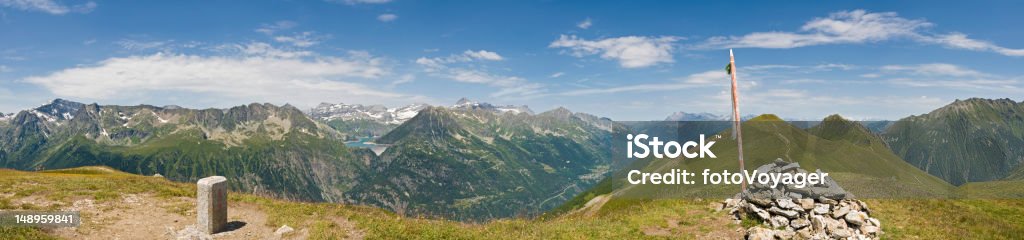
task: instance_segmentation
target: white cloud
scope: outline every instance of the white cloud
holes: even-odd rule
[[[647,84],[634,84],[630,85],[606,88],[589,88],[573,90],[560,93],[557,95],[571,96],[575,96],[599,94],[608,94],[624,92],[646,92],[669,91],[692,88],[716,86],[730,86],[727,76],[723,70],[711,70],[703,72],[692,74],[686,77],[675,79],[671,82]],[[742,83],[750,87],[754,82],[747,81]]]
[[[783,80],[782,83],[785,84],[805,84],[814,83],[817,84],[824,83],[828,82],[822,79],[814,79],[802,78],[800,79],[795,79]]]
[[[510,87],[525,81],[525,79],[519,77],[494,75],[481,71],[456,68],[451,71],[452,74],[450,78],[456,81],[468,83],[480,83],[504,87]]]
[[[924,80],[920,79],[901,78],[888,79],[891,84],[915,87],[933,87],[953,89],[958,91],[969,90],[983,91],[986,93],[998,92],[1013,93],[1024,93],[1024,88],[1020,87],[1021,81],[1014,79],[979,79],[959,80],[937,79],[928,79]]]
[[[411,74],[404,74],[397,79],[391,82],[388,86],[389,88],[393,88],[399,85],[413,82],[416,78],[415,75]]]
[[[424,71],[434,76],[460,82],[487,85],[501,89],[491,95],[495,97],[501,97],[514,95],[522,97],[530,95],[535,95],[544,91],[543,84],[531,83],[527,80],[521,77],[496,74],[480,69],[475,69],[465,65],[469,63],[484,61],[500,61],[505,59],[497,53],[484,50],[474,51],[468,50],[460,54],[455,54],[445,57],[426,58],[424,57],[418,58],[415,62],[425,68]]]
[[[970,90],[983,91],[987,93],[998,92],[1019,93],[1024,92],[1024,88],[1021,87],[1022,81],[1022,77],[1010,77],[981,72],[968,68],[956,65],[943,63],[933,63],[929,64],[907,65],[888,65],[880,68],[883,74],[895,76],[887,80],[889,84],[914,87],[924,87],[945,88],[959,91],[966,90]]]
[[[922,31],[935,25],[922,19],[913,20],[900,17],[894,12],[871,13],[864,10],[832,12],[828,17],[814,19],[804,24],[799,31],[793,32],[774,31],[770,32],[755,32],[740,36],[723,36],[713,37],[693,47],[701,49],[748,48],[774,48],[783,49],[832,44],[851,44],[868,43],[899,39],[905,39],[925,43],[937,44],[952,48],[979,51],[987,51],[1009,56],[1024,56],[1024,49],[1013,49],[999,46],[989,42],[968,38],[965,34],[955,33],[937,35]]]
[[[239,102],[287,102],[310,106],[326,99],[341,99],[347,102],[361,102],[372,101],[385,102],[403,98],[407,99],[417,97],[377,90],[357,82],[381,78],[390,73],[380,59],[357,54],[348,57],[324,56],[294,57],[302,54],[281,54],[282,50],[271,50],[261,44],[250,44],[261,51],[245,51],[239,55],[211,56],[161,53],[111,58],[93,64],[64,69],[43,75],[27,77],[22,81],[39,85],[62,97],[104,100],[136,98],[141,96],[182,93],[193,98],[220,99]]]
[[[9,67],[4,65],[0,65],[0,73],[5,73],[14,71]]]
[[[592,21],[589,17],[577,24],[577,27],[581,29],[587,29],[592,26]]]
[[[679,79],[684,83],[698,85],[709,85],[717,83],[725,84],[727,82],[732,83],[725,80],[729,79],[729,75],[723,70],[712,70],[699,73],[691,74],[685,78]]]
[[[472,69],[460,68],[451,68],[440,76],[459,82],[478,84],[482,84],[499,88],[499,91],[490,95],[494,97],[500,97],[512,95],[523,96],[537,94],[543,91],[543,85],[529,82],[523,78],[515,76],[508,76],[489,73],[485,71]]]
[[[467,51],[463,53],[464,55],[472,58],[486,60],[495,61],[499,61],[503,60],[503,57],[498,54],[494,52],[484,50],[476,51],[467,50]]]
[[[707,40],[701,47],[710,48],[792,48],[828,44],[873,42],[902,37],[913,37],[917,35],[916,31],[921,28],[931,26],[931,24],[923,20],[910,20],[898,17],[895,12],[869,13],[862,10],[834,12],[825,18],[817,18],[804,24],[798,32],[755,32],[743,36],[713,37]]]
[[[826,64],[821,64],[814,66],[815,69],[824,70],[830,70],[834,69],[843,70],[850,70],[855,69],[858,67],[854,65],[844,64],[828,63]]]
[[[273,39],[278,42],[290,44],[297,47],[309,47],[320,43],[320,42],[323,37],[317,35],[313,32],[308,32],[308,31],[290,35],[292,36],[275,36]]]
[[[224,53],[237,53],[244,56],[258,56],[276,58],[292,58],[309,57],[314,55],[313,52],[302,50],[296,50],[279,48],[267,43],[259,42],[254,42],[246,44],[226,44],[216,47],[215,50]]]
[[[278,34],[296,27],[298,24],[291,21],[278,21],[271,24],[264,24],[254,30],[257,32],[262,33],[270,37],[277,42],[289,44],[296,47],[308,47],[319,44],[324,39],[330,36],[324,36],[311,31],[298,32],[294,32],[290,34]]]
[[[271,24],[264,24],[260,27],[255,30],[256,31],[264,34],[271,35],[278,31],[285,30],[293,28],[299,24],[291,21],[278,21]]]
[[[936,43],[951,48],[979,51],[987,51],[1009,56],[1024,56],[1024,49],[1013,49],[1002,47],[986,41],[972,39],[968,38],[966,34],[958,33],[949,33],[951,34],[941,35],[929,38],[925,38],[925,41]]]
[[[173,42],[173,40],[157,41],[143,41],[128,39],[123,39],[115,42],[115,43],[123,48],[123,49],[131,51],[142,51],[147,50],[164,48]]]
[[[397,19],[398,17],[397,15],[393,14],[382,14],[378,16],[377,19],[382,22],[391,22]]]
[[[985,77],[989,75],[971,69],[951,64],[941,63],[933,63],[929,64],[909,65],[888,65],[881,67],[882,70],[887,72],[908,73],[916,75],[931,76],[941,76],[964,77]]]
[[[562,76],[566,74],[563,72],[557,72],[555,73],[554,73],[550,75],[549,74],[549,78],[557,78]]]
[[[83,13],[88,13],[94,10],[98,5],[94,2],[90,1],[82,4],[70,6],[62,4],[56,1],[50,0],[0,0],[0,6],[12,8],[25,11],[33,11],[42,12],[55,15],[62,15],[70,12]]]
[[[453,54],[447,57],[438,57],[430,58],[422,57],[415,60],[416,63],[421,65],[427,67],[428,72],[431,72],[445,68],[447,64],[471,62],[478,60],[495,61],[500,61],[505,59],[497,53],[485,50],[473,51],[471,50],[467,50],[461,54]]]
[[[672,54],[674,50],[674,43],[682,38],[669,36],[661,37],[627,36],[623,37],[601,39],[593,41],[580,38],[573,35],[561,35],[559,39],[550,44],[548,48],[568,48],[573,56],[580,57],[588,55],[600,54],[601,58],[605,59],[618,61],[621,67],[628,68],[641,68],[666,63],[673,63],[674,61]]]

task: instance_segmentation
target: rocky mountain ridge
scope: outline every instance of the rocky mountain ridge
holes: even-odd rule
[[[907,117],[892,123],[882,135],[888,146],[904,160],[929,173],[956,185],[972,182],[999,180],[1008,176],[1024,162],[1024,148],[1020,148],[1024,143],[1024,104],[1008,99],[988,99],[973,98],[964,100],[959,100],[925,114]]]
[[[359,203],[381,206],[400,213],[415,215],[443,215],[448,218],[473,221],[514,216],[532,216],[557,206],[602,179],[609,169],[610,130],[614,124],[609,120],[560,108],[534,115],[524,113],[514,114],[486,108],[464,108],[428,107],[415,117],[381,137],[377,142],[391,145],[370,168],[370,177],[356,186],[346,196]]]
[[[524,110],[514,113],[489,104],[464,104],[457,107],[427,107],[380,139],[391,146],[379,156],[367,149],[346,147],[343,141],[353,134],[331,124],[363,124],[371,121],[364,119],[322,121],[313,118],[290,105],[252,104],[225,109],[187,109],[178,107],[124,106],[84,104],[59,99],[39,107],[20,112],[6,125],[0,124],[0,166],[26,170],[63,168],[92,165],[105,165],[123,171],[145,175],[159,174],[175,181],[193,181],[203,176],[221,175],[236,179],[229,187],[234,190],[294,200],[361,203],[381,207],[404,214],[437,216],[463,220],[477,220],[537,213],[555,206],[597,181],[607,169],[601,147],[612,124],[611,120],[560,108],[536,115]],[[449,203],[438,207],[428,207],[439,201]]]
[[[165,108],[146,105],[128,106],[85,104],[59,99],[42,106],[20,112],[5,126],[0,125],[0,167],[29,170],[62,168],[92,165],[105,165],[124,171],[147,175],[158,173],[176,181],[191,181],[210,175],[223,175],[239,179],[231,184],[231,189],[291,199],[326,201],[341,201],[341,192],[353,183],[362,170],[363,159],[373,157],[370,151],[344,149],[337,131],[308,117],[298,109],[290,105],[252,104],[224,109],[203,109]]]
[[[342,103],[335,104],[327,103],[322,103],[308,111],[309,115],[313,118],[325,121],[329,121],[338,119],[346,121],[359,120],[370,120],[385,124],[400,124],[413,117],[421,110],[430,105],[417,103],[395,108],[391,108],[381,105],[346,104]]]

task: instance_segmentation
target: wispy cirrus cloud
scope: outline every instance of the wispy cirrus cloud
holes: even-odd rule
[[[529,82],[526,78],[492,73],[479,66],[469,66],[468,63],[483,62],[492,62],[505,60],[502,56],[495,52],[484,50],[475,51],[471,50],[467,50],[460,54],[453,54],[446,57],[439,57],[429,58],[423,57],[419,58],[414,62],[423,67],[425,72],[434,76],[464,83],[480,84],[500,88],[497,92],[492,93],[491,96],[496,97],[523,97],[536,95],[545,91],[542,84]]]
[[[320,43],[324,37],[310,31],[305,31],[307,32],[303,32],[290,35],[284,35],[274,36],[273,39],[278,42],[290,44],[297,47],[309,47]]]
[[[165,48],[169,45],[175,41],[171,40],[149,41],[145,41],[130,39],[122,39],[113,43],[119,46],[126,50],[133,51],[138,51],[158,49]]]
[[[271,35],[278,31],[290,29],[296,27],[298,24],[292,21],[283,20],[272,23],[268,24],[263,24],[258,28],[254,30],[256,31],[264,34]]]
[[[756,32],[740,36],[722,36],[712,37],[691,47],[699,49],[749,48],[766,48],[783,49],[822,45],[841,44],[854,44],[869,43],[899,39],[909,40],[923,43],[936,44],[950,48],[992,52],[1008,56],[1024,56],[1024,49],[1015,49],[1000,46],[987,41],[968,38],[966,34],[956,32],[945,34],[934,34],[924,31],[936,25],[923,19],[909,19],[901,17],[896,12],[870,12],[863,10],[833,12],[828,17],[816,18],[805,23],[798,31],[788,32],[784,31]]]
[[[587,18],[577,24],[576,26],[581,29],[589,29],[593,24],[591,18]]]
[[[558,39],[549,44],[548,48],[567,48],[569,54],[576,57],[582,57],[590,55],[600,55],[601,58],[605,59],[618,61],[620,66],[626,68],[641,68],[648,67],[660,64],[673,63],[674,59],[672,55],[675,48],[674,43],[683,38],[670,36],[653,37],[639,36],[628,36],[612,38],[607,38],[595,40],[588,40],[572,35],[561,35]]]
[[[883,72],[892,73],[907,73],[915,75],[930,76],[941,76],[964,77],[985,77],[992,76],[972,69],[952,64],[944,63],[930,63],[928,64],[906,65],[887,65],[880,68]]]
[[[1024,76],[1006,76],[998,74],[986,73],[963,66],[945,63],[930,63],[926,64],[902,65],[887,65],[880,67],[878,73],[872,73],[872,78],[882,78],[882,81],[897,86],[906,86],[918,88],[942,88],[959,91],[969,90],[974,91],[1014,93],[1024,93]]]
[[[875,13],[869,13],[862,10],[836,12],[831,14],[827,17],[814,19],[806,23],[796,32],[756,32],[741,36],[717,37],[710,38],[698,46],[702,48],[793,48],[809,46],[830,44],[874,42],[903,37],[908,38],[917,36],[918,30],[933,25],[925,20],[913,20],[901,18],[895,12]]]
[[[1024,49],[1016,49],[999,46],[993,43],[986,41],[968,38],[966,34],[953,32],[955,33],[952,33],[925,38],[922,40],[942,45],[950,48],[961,49],[976,51],[982,51],[993,52],[1008,56],[1024,56]]]
[[[96,3],[91,1],[76,5],[68,5],[52,0],[0,0],[0,7],[6,7],[26,11],[33,11],[46,13],[56,15],[61,15],[73,12],[78,13],[88,13],[92,11],[97,7]]]
[[[693,74],[684,77],[678,78],[662,83],[636,84],[602,88],[586,88],[567,91],[555,94],[565,96],[578,96],[600,94],[610,94],[628,92],[648,92],[671,91],[695,88],[719,86],[726,86],[726,74],[721,70],[712,70]],[[755,81],[748,81],[741,83],[745,86],[756,85]]]
[[[471,62],[479,60],[492,61],[500,61],[504,59],[503,57],[495,52],[484,50],[475,51],[471,50],[467,50],[460,54],[453,54],[446,57],[435,57],[431,58],[421,57],[414,61],[418,64],[427,67],[428,72],[447,68],[447,64]]]
[[[319,44],[325,39],[329,38],[329,35],[324,35],[311,31],[306,31],[296,32],[291,30],[299,25],[298,23],[291,21],[283,20],[272,23],[264,24],[254,30],[255,31],[266,35],[276,42],[283,43],[302,48],[309,47]]]
[[[398,19],[398,15],[392,14],[380,14],[382,15],[378,15],[377,20],[383,22],[390,22],[394,21]]]

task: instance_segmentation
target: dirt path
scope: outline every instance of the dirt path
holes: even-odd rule
[[[309,236],[308,229],[293,226],[294,231],[282,237],[274,232],[280,227],[268,226],[266,213],[255,204],[229,202],[228,219],[228,230],[212,235],[201,234],[193,225],[196,221],[195,214],[195,200],[190,198],[173,198],[169,199],[159,198],[146,194],[122,194],[120,198],[99,203],[90,198],[80,197],[62,205],[61,210],[72,211],[80,211],[83,221],[81,226],[74,228],[59,228],[47,231],[52,235],[64,239],[97,239],[108,240],[131,239],[305,239]],[[343,218],[336,218],[332,219],[348,233],[348,239],[362,239],[363,233],[351,222]],[[42,207],[59,203],[45,200],[39,196],[30,196],[18,200],[18,202],[30,202]]]
[[[642,227],[641,232],[648,236],[667,237],[693,237],[697,239],[742,239],[744,236],[742,228],[730,229],[732,219],[725,214],[715,214],[706,217],[700,212],[693,210],[687,210],[685,216],[689,216],[688,220],[673,217],[665,218],[665,225]]]

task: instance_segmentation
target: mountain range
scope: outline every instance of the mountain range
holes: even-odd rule
[[[1014,172],[1021,172],[1021,163],[1024,159],[1024,119],[1024,103],[1019,103],[1009,99],[988,99],[973,98],[964,100],[957,100],[950,104],[925,114],[904,118],[894,122],[886,129],[882,135],[892,151],[908,162],[955,185],[960,185],[965,183],[998,180],[1008,177]]]
[[[599,180],[607,170],[607,136],[613,125],[610,120],[561,108],[535,115],[527,107],[501,106],[464,100],[451,107],[433,107],[418,105],[395,109],[354,105],[321,105],[323,110],[304,113],[291,105],[253,104],[225,109],[188,109],[171,106],[106,106],[56,99],[48,104],[18,113],[0,124],[0,167],[30,170],[62,168],[92,165],[106,165],[122,171],[146,175],[160,174],[172,180],[190,182],[209,175],[222,175],[232,179],[230,186],[232,190],[297,200],[364,203],[403,213],[473,220],[536,214],[560,204]],[[354,122],[370,123],[388,127],[379,142],[390,146],[379,156],[368,149],[346,147],[344,141],[350,136],[363,136],[361,132],[339,127]],[[415,112],[415,117],[402,120]]]
[[[233,179],[230,184],[232,189],[291,199],[322,201],[341,201],[342,192],[352,186],[365,167],[366,160],[374,156],[369,150],[344,148],[338,132],[319,122],[311,120],[300,110],[289,105],[253,104],[225,109],[211,109],[197,110],[173,107],[137,106],[103,106],[56,99],[48,104],[18,113],[0,129],[0,167],[20,169],[49,169],[93,165],[105,165],[124,171],[146,175],[159,174],[176,181],[192,181],[211,175],[223,175]]]
[[[711,113],[706,112],[696,113],[692,113],[679,111],[671,114],[665,118],[665,121],[733,121],[731,114],[722,115]],[[741,121],[745,121],[750,119],[756,117],[756,115],[745,115],[741,116]]]
[[[557,206],[601,180],[609,169],[610,132],[614,126],[614,122],[587,114],[577,113],[561,108],[534,115],[527,111],[504,111],[483,107],[458,104],[453,108],[429,107],[423,110],[415,117],[380,138],[377,142],[391,145],[371,166],[369,177],[358,184],[347,196],[358,203],[381,206],[401,213],[413,215],[427,215],[431,213],[449,213],[448,218],[463,220],[480,220],[514,216],[531,216]]]
[[[612,156],[613,134],[655,125],[622,125],[609,119],[559,108],[536,114],[526,106],[498,105],[462,99],[448,107],[419,104],[396,108],[372,105],[323,104],[305,113],[290,105],[252,104],[225,109],[190,109],[174,106],[122,106],[87,104],[57,99],[43,106],[0,117],[0,167],[32,170],[104,165],[128,172],[147,175],[160,174],[172,180],[189,182],[208,175],[223,175],[232,179],[230,189],[288,199],[366,204],[409,215],[434,216],[473,221],[516,216],[533,216],[576,199],[607,177],[615,168]],[[750,166],[780,158],[836,172],[838,180],[857,189],[871,189],[872,183],[855,180],[891,181],[883,190],[895,192],[917,189],[930,194],[943,194],[946,182],[958,185],[969,182],[1024,179],[1021,144],[1024,140],[1024,106],[1011,100],[962,99],[927,114],[884,123],[868,124],[849,121],[836,115],[804,126],[769,115],[746,117],[744,136]],[[368,136],[387,149],[376,154],[368,149],[346,147],[345,140]],[[691,114],[679,112],[667,119],[684,121],[723,120],[715,114]],[[730,161],[695,161],[688,161],[684,168],[735,168]],[[728,139],[718,140],[719,158],[734,157],[735,143]],[[700,129],[723,137],[731,131],[725,126]],[[663,168],[675,165],[655,165],[645,167]],[[631,191],[648,191],[641,187]]]

